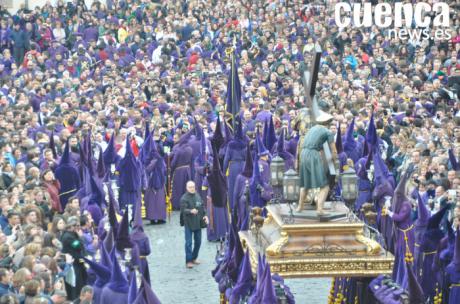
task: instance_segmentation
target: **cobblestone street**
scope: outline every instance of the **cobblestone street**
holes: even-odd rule
[[[207,242],[204,229],[202,236],[202,244],[199,257],[202,264],[191,269],[186,269],[185,265],[184,240],[184,230],[179,224],[179,212],[173,212],[170,223],[162,225],[148,225],[144,222],[146,233],[150,236],[152,252],[149,258],[150,272],[152,280],[152,287],[163,304],[209,304],[218,303],[219,295],[217,285],[211,275],[211,270],[215,267],[216,243]],[[302,304],[309,304],[326,303],[331,279],[295,279],[286,281],[294,295],[297,303]]]

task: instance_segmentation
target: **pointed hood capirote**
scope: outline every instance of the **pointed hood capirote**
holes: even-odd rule
[[[141,166],[139,162],[136,158],[132,150],[130,142],[127,136],[126,143],[126,153],[123,159],[122,158],[118,165],[118,170],[120,173],[119,180],[120,188],[127,192],[133,192],[140,191],[141,185]]]
[[[103,157],[103,151],[101,147],[99,147],[99,155],[97,163],[97,175],[100,179],[104,178],[104,177],[106,173],[106,169]]]
[[[145,278],[142,275],[142,281],[141,286],[138,293],[138,297],[136,299],[133,303],[134,304],[161,304],[160,300],[158,298]]]
[[[285,128],[282,128],[280,132],[279,139],[278,137],[277,144],[277,148],[276,150],[278,154],[285,152],[286,152],[285,147]]]
[[[108,189],[109,202],[108,209],[108,219],[110,224],[114,229],[115,233],[118,229],[118,224],[117,215],[118,203],[115,199],[111,186],[109,186]]]
[[[374,171],[374,176],[375,182],[376,184],[380,184],[388,180],[390,173],[379,152],[369,149],[369,151],[371,151],[373,155]],[[367,147],[366,143],[365,144]]]
[[[350,151],[354,150],[357,144],[355,140],[353,135],[354,131],[355,122],[355,118],[354,117],[350,125],[348,126],[345,137],[344,148],[348,155],[348,152],[346,151]]]
[[[94,282],[94,286],[101,288],[107,284],[110,280],[111,276],[111,269],[98,263],[93,261],[86,258],[84,258],[85,261],[90,267],[95,274],[96,276],[96,281]]]
[[[70,147],[69,140],[67,140],[66,143],[63,154],[62,155],[60,161],[59,166],[66,165],[70,165]]]
[[[150,134],[149,124],[148,121],[145,125],[144,137],[144,141],[146,141]]]
[[[249,188],[250,192],[250,201],[253,207],[254,206],[262,206],[265,204],[264,203],[261,197],[260,192],[258,188],[260,187],[262,182],[260,172],[258,161],[258,157],[255,158],[253,162],[253,174],[250,180]]]
[[[230,142],[229,140],[228,147],[228,148],[236,150],[243,150],[246,146],[248,144],[246,136],[243,134],[242,123],[239,115],[237,115],[235,119],[235,127],[234,136]]]
[[[375,126],[374,117],[374,113],[372,113],[371,116],[366,134],[365,138],[365,142],[371,147],[368,148],[372,149],[376,149],[378,146],[378,138],[377,131]]]
[[[203,130],[200,124],[196,119],[197,118],[193,118],[194,126],[194,128],[195,134],[194,134],[197,140],[201,140],[201,138],[203,134]]]
[[[257,129],[256,136],[256,145],[257,151],[256,149],[257,155],[258,157],[265,156],[265,155],[269,155],[269,152],[264,145],[259,133],[259,132]]]
[[[222,207],[226,204],[227,200],[227,192],[228,190],[225,176],[223,174],[221,169],[216,145],[212,143],[213,155],[214,155],[213,160],[213,164],[212,168],[209,173],[208,181],[210,189],[212,201],[213,205],[217,207]]]
[[[100,254],[101,258],[100,260],[100,264],[110,270],[113,267],[110,256],[106,248],[105,244],[101,244],[100,249]]]
[[[234,231],[233,233],[235,240],[234,248],[232,252],[232,255],[230,260],[228,272],[231,279],[233,283],[237,283],[236,282],[238,278],[239,269],[242,262],[244,256],[244,252],[238,232],[237,227],[235,227],[236,223],[234,225],[232,221],[231,229]]]
[[[115,144],[115,132],[113,132],[111,136],[107,147],[103,153],[103,157],[106,168],[110,168],[110,165],[114,164],[117,165],[120,160],[120,156],[117,154]]]
[[[444,232],[441,229],[440,225],[441,221],[448,210],[448,206],[446,206],[440,210],[429,219],[425,230],[422,236],[420,246],[420,250],[427,252],[435,251],[439,246],[440,243],[444,236]]]
[[[103,190],[98,186],[96,181],[94,177],[92,176],[88,179],[90,179],[90,184],[91,194],[89,203],[92,204],[96,204],[101,207],[106,205],[105,198],[105,194]]]
[[[265,267],[265,278],[264,278],[262,294],[261,303],[277,303],[278,301],[275,290],[273,285],[270,268],[270,265],[267,263]]]
[[[200,137],[200,146],[198,158],[198,163],[201,165],[205,165],[207,157],[206,153],[208,152],[206,150],[207,146],[206,139],[204,133],[204,132],[201,128],[201,133],[202,133]]]
[[[418,282],[416,277],[412,268],[414,266],[410,265],[412,264],[406,263],[406,267],[408,283],[409,301],[409,303],[425,303],[425,299],[423,291],[419,283]]]
[[[249,145],[248,145],[246,149],[246,156],[245,165],[242,173],[241,174],[246,177],[249,178],[251,178],[253,174],[253,163],[251,149]]]
[[[156,144],[154,140],[154,135],[155,129],[153,129],[145,140],[139,151],[139,160],[141,164],[145,167],[149,165],[153,158],[158,155]]]
[[[112,270],[111,274],[110,281],[107,286],[108,287],[114,291],[118,293],[120,293],[127,294],[129,289],[128,281],[127,281],[126,277],[122,271],[119,264],[116,254],[116,250],[117,249],[113,248],[110,254],[113,267],[111,270]]]
[[[406,186],[408,179],[409,181],[410,173],[406,171],[402,175],[400,180],[395,190],[393,198],[392,209],[394,212],[398,213],[403,204],[403,203],[408,201],[408,199],[406,195]]]
[[[449,206],[448,206],[443,207],[443,208],[433,215],[432,215],[428,221],[427,228],[427,230],[434,229],[440,229],[440,225],[441,221],[446,213],[449,209]]]
[[[277,140],[275,130],[273,119],[272,115],[269,120],[268,129],[268,133],[266,139],[266,147],[270,152],[273,151],[273,148]]]
[[[132,248],[133,246],[129,234],[129,219],[128,210],[126,209],[123,215],[122,220],[118,228],[116,239],[116,242],[115,242],[117,250],[122,251],[126,248]]]
[[[337,128],[336,141],[335,143],[337,154],[339,154],[343,152],[342,136],[341,133],[341,127],[340,122]]]
[[[429,218],[430,220],[430,212],[420,196],[419,192],[418,194],[417,192],[418,210],[417,225],[422,226],[426,226],[428,223]]]
[[[225,143],[228,143],[234,139],[232,131],[231,131],[228,123],[224,120],[224,121],[220,123],[224,124],[225,139]]]
[[[245,137],[243,133],[243,128],[241,119],[240,115],[237,115],[235,118],[235,122],[234,139],[236,140],[245,141]]]
[[[114,244],[115,243],[114,238],[114,228],[112,227],[110,227],[108,232],[105,237],[103,242],[103,246],[104,246],[107,252],[111,252],[114,248],[115,247]]]
[[[225,142],[225,141],[224,137],[222,133],[222,129],[220,119],[218,116],[216,123],[215,131],[211,140],[212,142],[215,145],[217,152]]]
[[[230,303],[239,303],[240,299],[244,298],[251,290],[253,286],[253,277],[249,253],[249,250],[247,250],[244,255],[241,265],[241,269],[239,273],[237,281],[233,289],[230,301]]]
[[[264,286],[264,282],[266,278],[266,269],[265,258],[260,255],[260,253],[259,252],[258,259],[258,260],[256,276],[257,282],[256,280],[256,285],[248,301],[248,303],[252,304],[263,303],[265,303],[261,301],[262,297],[262,294]],[[274,302],[272,303],[276,303],[278,302]]]

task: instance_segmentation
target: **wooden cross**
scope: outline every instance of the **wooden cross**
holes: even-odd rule
[[[322,112],[319,107],[317,101],[315,93],[318,80],[318,76],[319,72],[322,50],[319,44],[315,44],[314,52],[313,57],[311,63],[307,69],[303,73],[303,81],[305,92],[306,105],[309,110],[310,114],[311,122],[316,123],[317,119]],[[324,142],[323,149],[330,175],[337,175],[337,171],[335,167],[331,151],[328,142]]]

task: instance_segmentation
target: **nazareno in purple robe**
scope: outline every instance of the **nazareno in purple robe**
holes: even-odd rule
[[[144,194],[144,202],[146,210],[146,219],[151,220],[165,220],[166,218],[165,183],[166,185],[166,166],[164,160],[160,155],[156,155],[151,161],[149,165],[145,169],[147,177],[147,187]]]
[[[456,233],[454,250],[454,254],[451,263],[446,267],[447,285],[450,286],[449,299],[449,304],[456,304],[460,302],[460,233],[458,229],[457,229]]]
[[[428,220],[428,224],[425,232],[424,232],[420,246],[420,251],[422,252],[421,269],[420,268],[421,279],[420,284],[426,296],[432,301],[436,295],[436,287],[439,291],[441,282],[440,278],[440,274],[433,270],[433,262],[439,244],[444,235],[439,226],[441,221],[449,207],[446,206],[435,214]]]
[[[112,270],[112,274],[109,282],[103,287],[101,295],[101,303],[122,304],[127,303],[128,297],[128,288],[129,290],[128,282],[125,276],[121,270],[118,261],[116,257],[116,253],[115,247],[110,254],[111,260],[113,266]]]
[[[370,157],[369,156],[358,159],[360,160],[355,164],[355,169],[357,173],[358,179],[358,196],[355,203],[355,210],[360,214],[360,218],[362,218],[360,211],[363,204],[367,202],[371,202],[372,198],[371,191],[371,183],[368,178],[367,173],[367,169],[369,169],[370,161]]]
[[[126,153],[124,158],[119,162],[118,167],[118,172],[120,173],[119,180],[119,200],[120,208],[124,209],[125,206],[130,205],[136,206],[137,202],[141,201],[142,180],[141,175],[141,171],[142,167],[140,162],[135,156],[132,150],[130,142],[127,136],[126,143]]]
[[[405,190],[406,183],[409,178],[409,174],[406,172],[402,177],[395,191],[392,208],[394,213],[392,217],[395,225],[395,258],[392,279],[404,288],[407,288],[407,276],[405,263],[406,259],[409,259],[413,257],[415,240],[414,233],[414,226],[411,219],[411,212],[412,206],[406,195]],[[410,265],[414,265],[412,261]]]
[[[61,186],[59,195],[62,208],[63,211],[66,205],[69,198],[75,195],[80,187],[80,179],[77,168],[71,164],[70,159],[69,143],[67,142],[62,156],[59,164],[55,171],[55,175]]]
[[[139,266],[139,270],[142,274],[145,279],[150,283],[150,279],[149,268],[147,261],[148,256],[151,252],[150,242],[149,237],[145,234],[143,226],[140,207],[134,209],[135,211],[133,225],[133,229],[130,235],[131,241],[137,246],[139,258],[137,262]]]
[[[103,287],[110,281],[111,274],[111,270],[105,266],[101,264],[85,258],[85,263],[89,264],[90,268],[95,275],[96,279],[92,285],[93,289],[93,299],[94,303],[101,303],[101,296]]]
[[[213,166],[209,174],[209,186],[207,204],[207,213],[209,217],[209,224],[207,228],[207,237],[208,241],[215,241],[224,239],[229,229],[228,208],[227,199],[228,201],[228,194],[226,179],[221,171],[219,159],[217,157],[213,157]],[[217,150],[213,144],[213,154],[217,156]]]
[[[422,266],[424,255],[423,251],[421,250],[420,245],[422,243],[424,234],[426,230],[430,216],[430,212],[424,203],[419,194],[417,194],[418,198],[418,206],[417,210],[418,212],[418,216],[416,221],[414,225],[415,226],[414,231],[415,236],[414,253],[414,265],[415,273],[420,283],[422,279],[422,272]]]
[[[192,180],[192,174],[191,169],[193,152],[191,147],[187,145],[181,145],[181,147],[173,150],[171,164],[171,169],[172,175],[171,179],[172,183],[171,198],[172,206],[174,210],[180,210],[180,199],[186,191],[186,185],[187,181]]]
[[[245,143],[233,140],[228,144],[226,151],[224,159],[224,171],[227,177],[228,189],[234,189],[237,176],[243,170],[245,159]],[[229,191],[229,203],[232,211],[235,203],[233,191]]]

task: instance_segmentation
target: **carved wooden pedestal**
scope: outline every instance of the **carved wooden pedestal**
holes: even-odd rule
[[[265,253],[272,272],[277,273],[284,277],[370,277],[382,274],[391,274],[393,266],[394,257],[383,249],[377,242],[364,236],[363,233],[364,223],[360,222],[350,223],[346,217],[340,217],[324,223],[304,215],[294,216],[294,223],[286,224],[289,213],[289,206],[283,205],[271,205],[267,207],[268,215],[257,234],[253,231],[241,231],[240,235],[244,248],[250,250],[253,271],[257,270],[257,253]],[[344,210],[334,211],[338,213]]]

